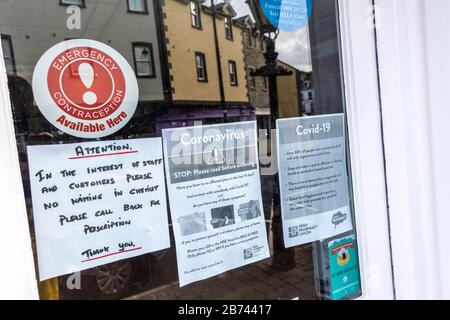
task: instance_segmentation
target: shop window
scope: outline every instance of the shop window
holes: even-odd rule
[[[202,28],[201,15],[201,9],[200,4],[196,1],[192,1],[191,0],[190,5],[191,23],[192,27],[198,28]]]
[[[231,86],[238,86],[238,79],[236,63],[235,61],[230,60],[228,63],[229,67],[229,71],[230,83]]]
[[[95,23],[81,25],[81,30],[68,30],[65,18],[67,8],[56,3],[38,10],[26,0],[0,1],[0,30],[9,34],[1,37],[25,195],[39,282],[41,298],[71,299],[118,299],[134,297],[152,299],[341,300],[361,296],[356,229],[350,225],[354,218],[351,189],[351,165],[346,130],[336,0],[313,0],[312,16],[295,33],[281,29],[273,47],[249,19],[250,8],[245,1],[215,1],[219,28],[214,30],[210,2],[197,0],[128,1],[129,12],[147,12],[146,18],[126,13],[124,1],[89,0],[82,18]],[[305,90],[300,76],[306,69],[314,89],[315,106],[299,98]],[[335,128],[339,131],[319,139],[308,134],[317,130],[328,133]],[[175,186],[171,179],[179,185],[175,197],[165,198],[166,191]],[[182,139],[172,146],[166,134],[171,128],[179,130],[169,138]],[[60,0],[60,4],[84,6],[84,1]],[[234,33],[235,41],[226,40],[223,27]],[[221,17],[231,16],[232,9],[238,14],[223,25]],[[123,12],[119,18],[98,12]],[[70,286],[79,275],[80,289]],[[187,256],[183,250],[185,244],[193,245]],[[302,117],[302,101],[306,111],[311,117]],[[252,71],[265,70],[261,75],[251,76]],[[51,109],[57,115],[56,119],[45,113]],[[296,43],[304,50],[290,44],[299,33]],[[153,237],[154,233],[164,232],[163,237]],[[236,163],[226,164],[226,156]],[[326,43],[327,55],[320,50]],[[292,191],[282,189],[290,183]],[[161,238],[162,244],[151,248]],[[105,129],[107,134],[95,135]],[[153,239],[140,240],[147,235]]]
[[[154,58],[152,44],[148,43],[134,43],[133,46],[135,64],[136,76],[144,78],[152,78],[156,77],[155,72]]]
[[[76,5],[81,7],[85,7],[85,0],[60,0],[60,4],[65,5]]]
[[[6,67],[7,74],[11,75],[15,74],[15,65],[11,38],[10,36],[2,35],[1,38],[1,43],[3,51],[5,65]]]
[[[232,19],[230,17],[226,17],[225,20],[225,34],[227,39],[229,40],[233,40],[233,32]]]
[[[128,11],[132,13],[139,13],[148,14],[147,1],[148,0],[127,0],[128,4]]]
[[[207,82],[208,80],[207,72],[205,55],[203,53],[197,52],[195,55],[196,66],[197,74],[197,80],[200,82]]]

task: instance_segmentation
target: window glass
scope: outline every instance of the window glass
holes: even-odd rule
[[[199,1],[170,0],[158,1],[91,0],[87,1],[3,0],[0,4],[0,31],[6,68],[33,248],[42,299],[299,299],[347,300],[361,296],[361,283],[351,173],[339,38],[337,0],[282,1],[287,5],[278,8],[263,6],[271,1],[259,0]],[[81,5],[81,10],[72,11],[60,4]]]
[[[146,0],[128,0],[129,10],[135,12],[146,12]]]
[[[233,34],[232,21],[230,17],[226,17],[225,20],[225,25],[226,37],[231,40],[233,39]]]
[[[154,76],[154,70],[153,72],[154,67],[152,46],[148,44],[146,45],[137,45],[134,47],[135,55],[136,68],[136,72],[138,76]]]
[[[247,45],[250,47],[254,47],[254,43],[255,39],[254,38],[251,30],[247,30],[246,32],[247,40]]]
[[[10,38],[6,36],[2,36],[1,39],[2,49],[3,51],[5,64],[7,73],[10,74],[14,74],[15,72],[14,59],[12,51],[12,46],[10,40]]]
[[[201,53],[196,53],[196,61],[197,75],[197,79],[200,81],[205,81],[207,80],[206,65],[205,59],[205,55]]]
[[[190,4],[191,20],[192,26],[199,28],[201,27],[200,4],[199,6],[199,3],[195,1],[191,1]]]
[[[256,79],[254,75],[252,74],[256,71],[255,68],[251,67],[249,67],[249,80],[250,88],[253,89],[256,87]]]
[[[261,35],[259,36],[260,50],[264,50],[264,37]]]
[[[230,84],[236,86],[238,83],[237,71],[236,66],[236,62],[234,61],[229,61],[229,70],[230,80]]]

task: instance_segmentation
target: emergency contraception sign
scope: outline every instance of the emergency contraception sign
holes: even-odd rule
[[[40,277],[41,281],[58,276],[141,255],[170,247],[161,138],[131,140],[28,147],[32,195]]]
[[[349,201],[346,154],[344,132],[344,114],[335,115],[298,118],[277,120],[278,159],[284,241],[287,248],[336,236],[353,229]]]
[[[133,70],[124,57],[111,47],[97,41],[86,39],[75,39],[59,43],[48,50],[40,59],[36,66],[33,76],[33,91],[35,100],[40,110],[47,120],[60,130],[74,136],[84,138],[96,138],[108,136],[123,128],[130,120],[135,112],[139,98],[138,84]]]
[[[262,203],[257,148],[257,139],[256,122],[243,122],[206,126],[201,126],[163,130],[164,152],[166,174],[176,246],[180,286],[186,285],[270,257]]]

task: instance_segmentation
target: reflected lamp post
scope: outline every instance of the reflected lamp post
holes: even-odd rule
[[[251,73],[251,76],[267,77],[269,86],[269,95],[271,118],[271,129],[276,129],[276,121],[279,117],[278,88],[277,78],[281,76],[290,76],[294,73],[278,65],[278,53],[276,52],[275,41],[279,34],[279,29],[270,22],[262,8],[259,0],[245,0],[249,6],[256,23],[256,28],[264,38],[266,46],[266,51],[264,55],[265,59],[265,65]],[[285,249],[283,238],[282,222],[281,215],[278,171],[273,178],[273,209],[274,211],[272,221],[273,243],[274,253],[272,263],[272,267],[277,270],[289,270],[293,268],[295,264],[295,255],[293,249]],[[272,136],[272,142],[275,137]]]

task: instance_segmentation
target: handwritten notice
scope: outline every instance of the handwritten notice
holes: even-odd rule
[[[41,281],[58,276],[141,255],[170,247],[161,138],[148,139],[124,140],[61,145],[33,146],[28,148],[34,219],[36,234],[40,279]]]
[[[345,144],[344,117],[343,113],[334,115],[285,119],[277,119],[278,158],[284,241],[287,248],[319,240],[330,238],[352,230],[352,221],[349,196],[347,161]]]
[[[181,286],[212,277],[232,269],[256,262],[269,257],[269,251],[264,214],[262,204],[258,157],[257,152],[256,122],[241,122],[207,126],[201,126],[163,130],[165,163],[172,218],[177,252],[178,272]]]

